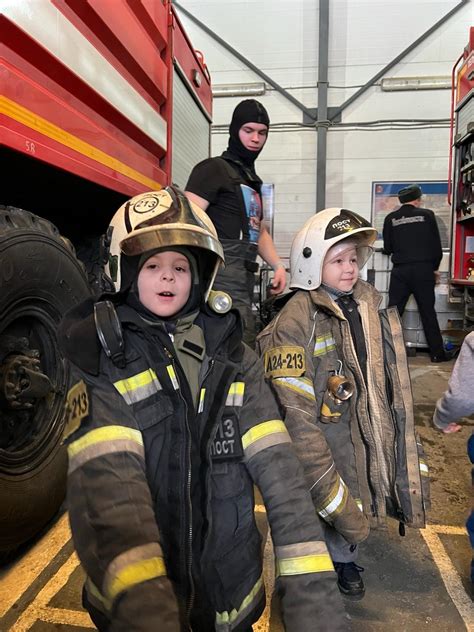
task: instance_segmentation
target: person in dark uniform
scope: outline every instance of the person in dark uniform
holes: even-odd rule
[[[256,174],[254,164],[266,141],[270,122],[268,114],[262,104],[254,99],[241,101],[234,110],[229,129],[230,135],[227,149],[221,156],[207,159],[197,164],[192,171],[186,186],[186,196],[207,212],[215,226],[225,254],[226,267],[218,273],[214,287],[231,295],[235,307],[240,311],[244,324],[244,341],[253,347],[255,343],[255,319],[252,311],[255,277],[258,267],[256,260],[258,254],[273,268],[274,274],[271,293],[278,294],[284,290],[286,282],[286,270],[277,253],[271,236],[262,223],[261,178]]]
[[[442,249],[439,231],[433,211],[421,207],[422,199],[422,191],[419,185],[413,184],[399,190],[398,197],[402,206],[386,216],[383,227],[384,253],[392,256],[393,268],[391,273],[389,289],[389,306],[396,306],[402,317],[409,298],[412,293],[417,303],[432,362],[442,362],[450,359],[445,351],[435,310],[435,285],[437,281],[437,271],[442,258]]]

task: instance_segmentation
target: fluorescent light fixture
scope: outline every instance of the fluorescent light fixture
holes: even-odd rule
[[[420,77],[414,76],[412,77],[403,77],[383,78],[381,82],[381,87],[382,91],[405,91],[428,90],[451,89],[451,76],[426,76]]]
[[[212,85],[212,95],[214,97],[257,96],[265,94],[265,82],[261,82],[257,83],[226,84]]]

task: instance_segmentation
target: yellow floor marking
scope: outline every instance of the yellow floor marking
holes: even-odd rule
[[[53,624],[61,624],[93,629],[96,629],[87,612],[56,608],[43,608],[41,614],[41,621]],[[10,632],[11,632],[16,628],[11,628]]]
[[[466,535],[466,530],[459,527],[453,527],[441,525],[427,525],[425,529],[421,529],[420,533],[424,539],[429,549],[433,559],[439,570],[446,589],[465,624],[467,631],[474,631],[474,610],[472,602],[465,590],[459,575],[447,553],[440,539],[438,534],[461,535]]]
[[[86,613],[81,611],[74,611],[48,607],[50,601],[65,585],[73,572],[79,564],[79,560],[74,552],[53,577],[49,581],[38,594],[36,598],[22,614],[15,624],[10,628],[9,632],[27,632],[39,620],[54,623],[58,623],[95,629],[95,627]]]
[[[0,572],[0,619],[13,606],[41,572],[58,553],[71,536],[67,514],[64,514],[46,535],[24,556],[8,569]]]
[[[454,535],[467,535],[467,531],[465,527],[459,527],[444,525],[438,525],[433,524],[429,525],[429,529],[439,534]]]

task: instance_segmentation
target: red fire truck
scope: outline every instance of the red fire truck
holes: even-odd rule
[[[201,54],[194,50],[169,0],[23,0],[3,3],[0,18],[0,142],[2,158],[0,212],[0,558],[5,557],[42,528],[56,512],[64,499],[66,460],[61,442],[67,370],[56,348],[56,328],[63,313],[86,296],[102,290],[102,263],[98,237],[103,234],[114,211],[131,195],[173,183],[183,186],[193,165],[209,155],[211,108],[210,78]],[[76,252],[90,273],[88,278]]]
[[[450,272],[450,292],[453,297],[464,300],[464,326],[471,329],[474,325],[473,301],[474,297],[474,151],[473,147],[474,131],[474,27],[470,27],[469,43],[453,67],[452,79],[451,145],[452,180],[450,182],[448,197],[452,207],[451,255]]]

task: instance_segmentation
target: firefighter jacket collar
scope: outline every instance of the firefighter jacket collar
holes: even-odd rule
[[[378,311],[382,300],[380,294],[370,284],[359,279],[355,285],[352,294],[355,301],[359,304],[362,297],[369,305],[371,310]],[[341,320],[346,320],[339,306],[323,288],[318,288],[309,292],[312,302],[319,307],[335,316]]]
[[[98,376],[102,348],[98,338],[94,317],[94,299],[89,298],[66,314],[60,325],[58,333],[58,342],[63,354],[88,374]],[[214,355],[224,340],[228,337],[228,353],[233,362],[240,362],[243,355],[243,344],[241,340],[242,323],[238,311],[234,310],[225,315],[217,315],[213,313],[206,307],[200,311],[195,321],[206,333],[205,339],[207,354]],[[147,325],[135,310],[126,304],[117,305],[121,323],[134,329],[144,329]],[[163,324],[163,332],[168,337],[166,330]]]

